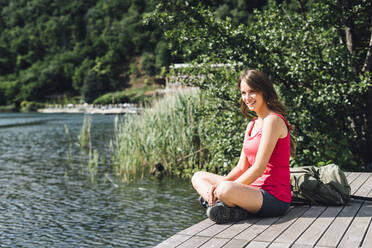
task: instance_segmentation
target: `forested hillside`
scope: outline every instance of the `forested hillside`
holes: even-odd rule
[[[159,29],[151,26],[142,24],[142,14],[154,8],[155,1],[118,0],[106,1],[86,0],[82,1],[76,0],[71,1],[61,0],[54,1],[44,0],[1,0],[0,5],[1,10],[0,19],[0,106],[13,103],[19,104],[23,100],[44,101],[53,96],[64,95],[70,96],[82,94],[89,103],[102,93],[126,88],[131,70],[131,64],[136,56],[142,56],[153,64],[148,73],[155,73],[163,66],[169,64],[169,52]]]
[[[154,9],[161,0],[57,0],[53,1],[45,0],[0,0],[0,105],[20,104],[23,100],[32,101],[45,101],[63,96],[83,96],[84,101],[91,102],[99,96],[107,92],[122,90],[130,86],[129,81],[130,75],[138,74],[138,63],[140,62],[141,72],[151,76],[158,74],[166,69],[170,63],[182,62],[181,57],[172,56],[170,52],[170,46],[163,37],[163,31],[155,24],[144,24],[143,16]],[[222,17],[230,16],[237,22],[247,22],[249,13],[255,8],[260,8],[265,5],[267,1],[236,1],[203,1],[206,6],[210,6],[216,14]]]

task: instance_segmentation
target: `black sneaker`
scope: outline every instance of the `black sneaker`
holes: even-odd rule
[[[207,209],[209,206],[207,201],[205,200],[200,196],[199,199],[199,201],[203,208]]]
[[[239,207],[230,207],[226,206],[223,202],[218,202],[213,206],[209,207],[207,210],[207,215],[210,219],[218,224],[220,224],[232,222],[237,222],[248,218],[249,216],[249,212]]]

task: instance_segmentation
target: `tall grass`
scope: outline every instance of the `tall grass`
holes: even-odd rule
[[[65,130],[65,134],[67,138],[68,143],[67,160],[71,162],[72,160],[72,138],[70,132],[70,131],[67,125],[65,124],[64,126]]]
[[[200,157],[206,154],[203,148],[203,137],[199,119],[197,115],[197,110],[200,106],[199,90],[193,89],[187,89],[157,100],[153,103],[151,108],[145,108],[141,115],[135,116],[126,116],[123,122],[116,121],[115,137],[112,141],[113,157],[115,172],[119,175],[126,181],[130,180],[136,176],[142,176],[150,171],[156,163],[161,163],[164,167],[166,174],[182,176],[191,174],[204,160]]]
[[[67,138],[68,144],[67,159],[69,163],[73,163],[75,159],[81,160],[83,166],[82,173],[86,171],[89,175],[91,183],[94,183],[96,180],[99,167],[100,164],[104,164],[104,161],[96,149],[93,149],[91,139],[91,129],[92,117],[85,114],[83,121],[78,137],[78,145],[80,148],[80,153],[84,155],[79,159],[79,155],[73,159],[73,147],[74,141],[72,137],[69,129],[67,125],[64,125],[65,130],[65,134]]]
[[[78,137],[80,147],[87,150],[90,150],[92,146],[91,143],[91,122],[92,120],[90,116],[84,115],[83,124]]]
[[[99,162],[99,154],[97,150],[95,148],[94,150],[90,149],[89,151],[88,168],[88,172],[90,176],[91,183],[93,183],[95,182],[98,170]]]

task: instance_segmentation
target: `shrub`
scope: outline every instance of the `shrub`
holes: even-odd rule
[[[43,108],[45,107],[44,103],[29,101],[22,101],[21,104],[21,111],[24,112],[33,112],[37,111],[37,109]]]
[[[138,104],[150,101],[151,98],[153,94],[151,92],[155,90],[158,86],[144,86],[146,87],[128,89],[123,91],[107,93],[99,97],[93,101],[93,104],[101,104],[105,105],[109,104],[126,103],[133,103]]]
[[[16,112],[17,110],[17,109],[14,104],[12,105],[0,106],[0,113],[9,112]]]

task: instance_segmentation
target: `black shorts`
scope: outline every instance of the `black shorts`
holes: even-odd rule
[[[262,189],[260,189],[261,192],[263,196],[263,201],[262,206],[260,210],[253,215],[256,215],[262,217],[271,217],[280,216],[286,213],[290,205],[290,203],[285,202],[278,199],[274,196],[272,195],[268,192]]]

